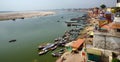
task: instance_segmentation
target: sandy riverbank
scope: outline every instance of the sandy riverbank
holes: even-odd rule
[[[26,12],[14,12],[4,13],[0,13],[0,20],[4,20],[15,19],[20,19],[29,18],[37,16],[44,16],[51,15],[55,14],[55,12],[49,11],[43,11],[45,12],[41,11],[30,11]]]

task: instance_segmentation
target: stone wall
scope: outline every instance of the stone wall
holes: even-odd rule
[[[95,48],[99,48],[109,50],[118,51],[119,53],[120,49],[120,38],[116,37],[104,36],[95,34],[93,40],[93,45]],[[106,43],[105,41],[106,38]]]

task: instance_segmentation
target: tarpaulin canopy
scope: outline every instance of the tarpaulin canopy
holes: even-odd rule
[[[107,20],[100,20],[99,23],[99,27],[101,27],[109,23],[108,22]]]
[[[110,30],[110,25],[105,25],[100,28],[102,29]]]
[[[80,47],[83,43],[85,40],[86,39],[79,39],[75,41],[71,46],[76,49]]]

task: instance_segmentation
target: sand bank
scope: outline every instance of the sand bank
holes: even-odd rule
[[[50,11],[52,12],[48,11],[45,12],[41,11],[43,12],[39,11],[30,11],[26,12],[16,12],[4,13],[0,13],[0,20],[4,20],[15,19],[20,19],[29,18],[37,16],[43,16],[52,15],[56,13],[54,12]]]

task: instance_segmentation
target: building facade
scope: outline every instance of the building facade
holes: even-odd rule
[[[116,7],[120,7],[120,0],[117,0]]]

